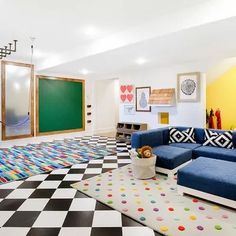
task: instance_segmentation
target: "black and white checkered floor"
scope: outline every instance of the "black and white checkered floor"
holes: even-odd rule
[[[22,181],[17,181],[7,184],[0,185],[0,235],[8,236],[9,235],[15,235],[19,236],[23,235],[46,236],[63,235],[74,236],[133,236],[149,236],[160,235],[149,228],[142,225],[120,213],[77,191],[70,187],[71,184],[94,176],[130,163],[130,159],[127,152],[130,146],[124,143],[116,142],[114,138],[94,136],[82,138],[84,142],[88,142],[93,144],[104,145],[111,148],[116,148],[118,152],[117,156],[107,156],[102,159],[92,160],[88,163],[73,165],[72,167],[55,170],[50,173],[34,176]]]

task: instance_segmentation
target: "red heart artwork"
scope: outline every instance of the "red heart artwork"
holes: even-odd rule
[[[127,87],[125,85],[121,85],[120,88],[121,92],[124,93],[125,92]]]
[[[127,98],[130,103],[133,99],[133,94],[128,94],[127,97]]]
[[[126,99],[126,95],[124,94],[125,95],[120,95],[120,98],[123,103]]]
[[[127,89],[130,94],[133,89],[133,85],[129,85],[128,84]]]

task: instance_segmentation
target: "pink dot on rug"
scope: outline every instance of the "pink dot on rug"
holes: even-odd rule
[[[213,217],[209,216],[205,217],[208,219],[213,219]]]
[[[138,194],[134,194],[135,197],[139,197],[141,195]]]
[[[184,231],[185,229],[185,227],[181,225],[182,226],[180,226],[177,228],[181,231]]]
[[[163,218],[161,217],[157,217],[156,220],[159,221],[163,221]]]
[[[229,217],[226,215],[222,215],[222,218],[227,219]]]
[[[168,208],[169,211],[174,211],[174,208]]]
[[[142,208],[138,208],[139,213],[140,212],[144,211],[144,209]]]
[[[126,212],[128,212],[128,210],[129,209],[125,208],[121,211]]]
[[[204,227],[199,225],[199,226],[196,227],[197,229],[201,231],[204,230]]]

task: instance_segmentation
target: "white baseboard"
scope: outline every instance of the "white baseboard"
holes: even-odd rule
[[[182,186],[183,185],[177,185],[177,190],[180,195],[188,194],[194,196],[204,199],[214,202],[236,209],[236,201],[228,199],[215,195],[204,192],[190,188]]]

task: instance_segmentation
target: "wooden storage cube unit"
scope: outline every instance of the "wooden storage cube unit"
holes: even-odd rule
[[[117,129],[116,138],[123,141],[130,141],[132,133],[135,132],[145,130],[147,130],[147,124],[145,123],[141,123],[123,122],[119,122],[117,125]]]

